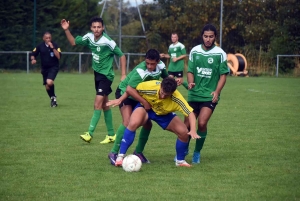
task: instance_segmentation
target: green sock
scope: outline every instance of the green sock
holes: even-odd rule
[[[202,132],[201,133],[198,129],[197,134],[201,137],[200,139],[196,139],[196,142],[194,152],[200,152],[204,144],[206,138],[207,132],[208,131]]]
[[[113,122],[111,109],[107,110],[104,111],[104,116],[107,129],[108,133],[108,136],[114,136],[115,134],[113,126],[113,125],[112,121]]]
[[[188,83],[185,81],[181,84],[188,90]]]
[[[124,132],[126,128],[123,124],[121,124],[118,129],[116,134],[116,138],[114,142],[113,148],[111,150],[112,153],[118,153],[120,148],[120,146],[124,133]]]
[[[142,128],[140,132],[138,143],[135,150],[137,154],[138,153],[142,153],[148,140],[149,135],[151,131],[151,130],[152,129],[148,130],[143,127]]]
[[[93,136],[93,134],[96,128],[98,122],[101,116],[101,110],[94,110],[94,111],[90,124],[88,131],[91,136]]]

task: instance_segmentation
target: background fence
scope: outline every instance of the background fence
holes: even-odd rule
[[[0,51],[0,60],[1,64],[0,69],[7,70],[21,71],[32,72],[36,72],[40,71],[40,57],[37,57],[37,65],[31,65],[29,57],[31,51]],[[92,71],[92,60],[90,52],[62,52],[62,57],[60,61],[60,70],[64,72],[74,72],[83,73],[87,72]],[[267,67],[261,75],[278,76],[284,76],[286,75],[300,77],[300,67],[299,65],[300,55],[277,55],[276,65]],[[124,53],[126,57],[126,66],[127,72],[129,71],[142,61],[144,60],[145,53]],[[280,62],[280,57],[287,59],[294,60],[296,67],[292,73],[280,72],[280,65],[282,65]],[[248,68],[250,76],[256,75],[260,75],[258,72],[259,68],[253,65],[251,65],[251,61],[248,61]],[[119,69],[119,60],[116,56],[113,65],[115,69]],[[166,65],[168,65],[169,60],[164,60]],[[187,57],[185,61],[185,64],[187,68]]]

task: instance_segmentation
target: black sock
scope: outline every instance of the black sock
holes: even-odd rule
[[[47,90],[49,89],[46,89],[47,93],[50,99],[52,97],[51,93],[51,89]]]
[[[54,83],[51,87],[50,85],[50,91],[51,97],[54,96],[56,97],[55,94],[54,90],[55,92]]]

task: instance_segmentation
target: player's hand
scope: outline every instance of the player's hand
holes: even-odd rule
[[[34,59],[32,60],[31,61],[32,66],[33,65],[36,64],[36,60]]]
[[[150,110],[152,108],[150,104],[149,104],[146,100],[144,104],[143,102],[143,105],[146,111]]]
[[[119,99],[115,99],[113,100],[109,100],[106,104],[106,106],[112,106],[113,107],[118,106],[122,103],[121,102]]]
[[[172,60],[173,62],[177,62],[177,58],[175,57],[173,57]]]
[[[163,54],[162,52],[160,55],[160,58],[164,58],[165,56],[164,52]]]
[[[213,95],[212,102],[215,103],[218,101],[219,93],[218,93],[215,91],[211,93],[212,97]]]
[[[120,80],[123,81],[126,77],[126,75],[121,75],[121,76]]]
[[[67,21],[64,19],[62,19],[61,22],[61,27],[65,30],[67,30],[69,27],[69,21]]]
[[[182,79],[181,78],[177,78],[175,79],[177,83],[177,86],[180,86],[182,83]]]
[[[54,48],[52,42],[50,40],[47,44],[50,48]]]
[[[202,138],[195,132],[189,131],[191,132],[186,133],[191,136],[192,139],[197,139]]]
[[[188,83],[188,88],[189,90],[193,88],[195,85],[195,83]]]

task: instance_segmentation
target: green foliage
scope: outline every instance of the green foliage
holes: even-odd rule
[[[300,9],[297,0],[270,0],[266,1],[260,0],[251,1],[245,0],[223,1],[222,48],[228,53],[234,53],[238,52],[245,54],[244,49],[254,48],[256,55],[266,55],[267,66],[273,66],[277,54],[300,54]],[[128,38],[123,38],[121,47],[124,52],[142,53],[151,48],[155,48],[162,52],[166,52],[171,42],[170,38],[171,32],[178,32],[180,41],[185,45],[188,52],[201,42],[200,34],[203,26],[207,23],[212,23],[220,31],[220,0],[157,0],[152,3],[144,3],[139,6],[145,28],[145,33],[141,25],[139,15],[136,7],[130,7],[129,1],[123,1],[122,8],[122,35],[146,35],[148,39]],[[83,35],[89,31],[88,21],[93,16],[100,15],[104,4],[104,0],[100,5],[98,0],[53,0],[37,1],[35,39],[33,33],[34,29],[33,20],[33,1],[25,0],[12,3],[3,0],[3,8],[0,13],[1,30],[0,41],[0,51],[29,51],[33,49],[34,45],[40,42],[44,31],[50,31],[53,35],[53,39],[62,47],[62,51],[67,52],[77,51],[88,52],[89,50],[83,47],[71,47],[68,42],[60,26],[60,20],[64,18],[70,21],[70,29],[73,36]],[[119,44],[120,0],[108,0],[103,13],[103,17],[107,33]],[[18,59],[8,55],[5,64],[3,68],[18,69],[26,64],[24,59]],[[61,60],[62,69],[72,69],[78,61],[77,57],[66,57]],[[299,63],[295,60],[288,59],[287,63],[280,66],[282,72],[292,71]],[[88,70],[90,66],[88,57],[84,62],[84,71]],[[262,64],[263,62],[252,63],[250,65]],[[134,67],[136,62],[129,64]],[[254,66],[258,69],[264,66]],[[248,60],[254,61],[255,57]]]

